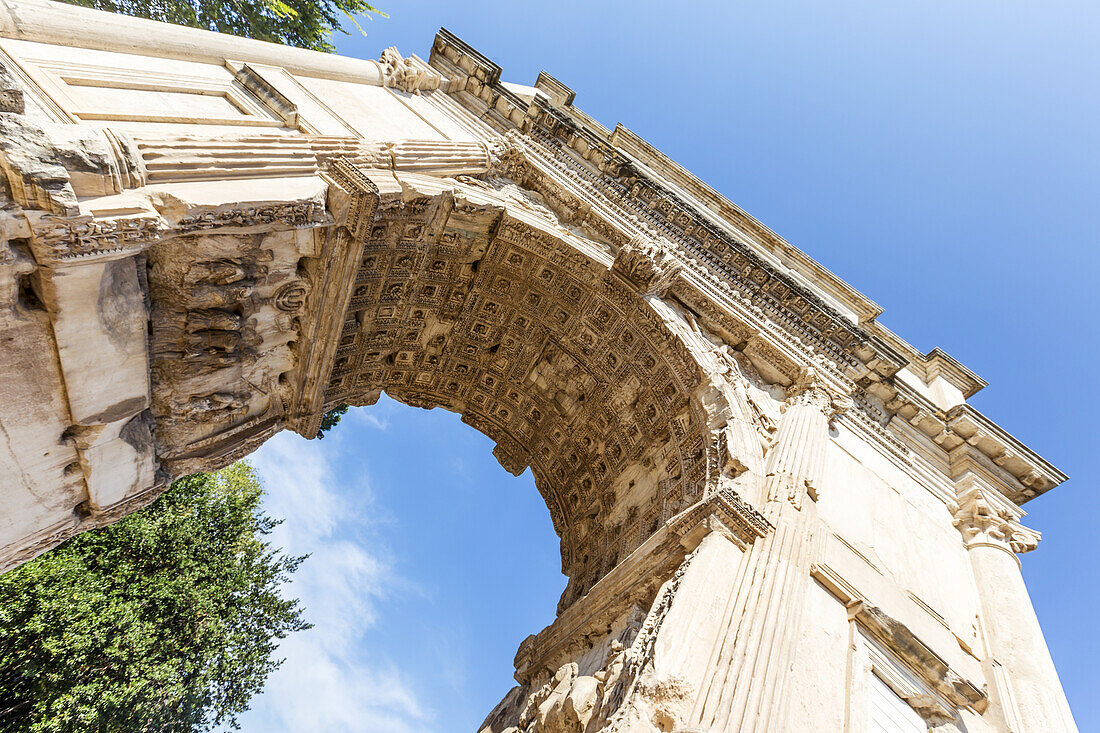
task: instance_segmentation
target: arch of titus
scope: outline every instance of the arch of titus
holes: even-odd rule
[[[383,391],[408,405],[449,409],[497,443],[493,454],[514,475],[530,467],[561,541],[562,570],[569,578],[554,622],[519,645],[515,687],[489,715],[483,733],[894,731],[1057,733],[1077,730],[1022,580],[1017,555],[1035,549],[1040,535],[1021,524],[1022,504],[1062,482],[1066,476],[965,402],[986,383],[939,349],[924,355],[876,321],[880,308],[624,127],[607,130],[573,105],[573,91],[544,72],[532,87],[502,82],[500,67],[445,29],[436,36],[428,60],[387,49],[378,62],[327,55],[36,0],[0,0],[0,569],[14,567],[81,531],[104,525],[149,503],[174,477],[235,462],[283,428],[314,437],[324,411],[340,403],[371,405]]]

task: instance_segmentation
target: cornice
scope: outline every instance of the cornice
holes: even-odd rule
[[[925,364],[925,381],[928,382],[941,375],[962,392],[965,398],[969,399],[980,390],[989,384],[986,381],[942,350],[936,347],[923,357]]]
[[[895,351],[924,382],[928,383],[940,375],[954,386],[968,399],[989,384],[986,381],[938,347],[925,354],[918,350],[892,331],[876,321],[866,324],[867,331]]]
[[[858,623],[865,634],[864,639],[889,650],[887,658],[881,658],[882,666],[880,672],[890,671],[884,662],[890,657],[904,660],[909,671],[916,674],[921,681],[950,704],[956,706],[969,706],[981,712],[989,704],[985,689],[967,678],[963,671],[953,666],[913,630],[900,620],[890,616],[881,608],[875,605],[837,570],[825,563],[817,562],[811,568],[811,576],[825,589],[846,607],[849,619]],[[937,703],[936,698],[921,697],[920,701],[925,713],[945,718],[951,717],[948,709]],[[898,693],[913,704],[910,697],[901,694],[904,680],[892,677],[890,681]]]
[[[446,48],[454,48],[461,61],[456,67],[463,71],[464,75],[474,78],[484,84],[492,85],[499,82],[502,68],[489,59],[446,28],[441,28],[437,34],[433,44],[430,61],[433,65],[437,60],[437,53],[441,52]]]
[[[947,455],[949,462],[956,462],[959,456],[969,452],[988,460],[1003,470],[998,489],[1009,499],[1019,505],[1067,480],[1067,476],[972,406],[964,403],[948,410],[940,410],[932,402],[902,382],[891,383],[888,398],[884,402],[885,408],[893,413],[893,420],[904,422],[939,446]]]
[[[970,405],[964,404],[948,410],[943,416],[945,427],[965,442],[968,454],[983,456],[1019,482],[1008,487],[999,487],[1002,493],[1017,504],[1021,504],[1067,480],[1068,476],[1026,446],[1013,436]]]
[[[547,94],[556,104],[568,106],[571,105],[575,97],[575,91],[568,87],[545,71],[541,71],[535,83],[535,88]]]
[[[738,232],[753,238],[777,256],[781,261],[785,259],[805,275],[813,278],[815,283],[855,313],[859,324],[872,320],[882,312],[882,308],[823,266],[799,250],[766,226],[692,174],[621,123],[617,125],[608,140],[636,160],[640,160],[683,188],[714,213],[715,217],[725,224],[734,226]]]

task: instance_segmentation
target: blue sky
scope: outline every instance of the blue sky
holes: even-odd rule
[[[1100,410],[1096,380],[1100,223],[1100,94],[1100,6],[1075,0],[897,0],[893,2],[471,3],[377,0],[392,17],[364,23],[368,36],[337,39],[343,54],[374,58],[387,45],[426,57],[436,30],[444,25],[502,66],[505,80],[530,84],[543,68],[577,91],[577,105],[607,125],[625,124],[886,308],[881,321],[920,349],[943,348],[990,382],[972,403],[1073,477],[1070,482],[1027,505],[1027,523],[1046,535],[1038,550],[1023,557],[1024,573],[1081,731],[1100,730],[1095,619],[1100,600],[1100,555],[1095,548]],[[253,457],[268,484],[270,513],[288,518],[278,536],[293,552],[313,552],[294,583],[317,627],[286,642],[287,661],[243,720],[247,733],[471,731],[511,686],[512,656],[521,639],[549,623],[564,583],[550,521],[529,475],[512,478],[491,457],[491,442],[446,412],[414,410],[384,399],[377,406],[355,411],[323,442],[280,434]]]

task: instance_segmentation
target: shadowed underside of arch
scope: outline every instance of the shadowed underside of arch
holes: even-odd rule
[[[458,182],[402,174],[400,191],[382,194],[362,251],[324,400],[325,405],[374,403],[381,391],[412,406],[449,409],[497,443],[494,456],[516,476],[530,465],[562,542],[562,567],[571,580],[561,606],[565,608],[668,520],[717,485],[716,445],[698,394],[706,366],[685,340],[694,337],[682,315],[645,289],[652,284],[614,266],[616,247],[565,227],[535,194],[498,179],[499,189],[473,178]]]

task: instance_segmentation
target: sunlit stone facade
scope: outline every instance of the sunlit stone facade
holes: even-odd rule
[[[530,467],[561,539],[562,569],[569,579],[553,624],[524,641],[516,655],[516,686],[482,724],[491,733],[630,731],[924,731],[1044,733],[1076,730],[1020,574],[1017,554],[1034,549],[1040,536],[1020,523],[1023,503],[1065,480],[1061,473],[965,402],[985,382],[941,351],[922,354],[875,321],[881,309],[622,126],[608,131],[573,106],[573,92],[545,73],[531,86],[504,83],[498,66],[446,30],[437,34],[428,60],[387,49],[379,61],[342,58],[34,0],[0,0],[0,456],[0,564],[9,569],[83,530],[103,525],[147,504],[176,476],[227,465],[285,428],[313,437],[324,412],[338,403],[372,404],[382,391],[409,405],[450,409],[496,442],[495,457],[513,474]]]

